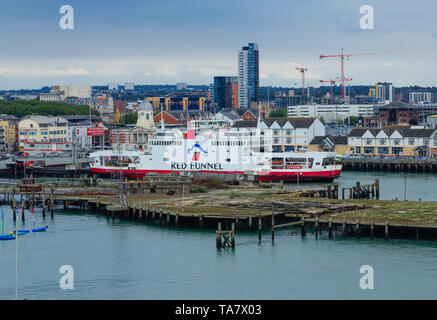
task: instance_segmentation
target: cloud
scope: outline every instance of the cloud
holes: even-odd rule
[[[43,70],[41,73],[42,76],[79,76],[90,75],[91,73],[87,70],[83,68],[71,68],[66,70],[62,69],[55,69]]]
[[[12,70],[6,67],[2,67],[4,68],[0,68],[0,75],[6,74],[7,73],[11,71]]]

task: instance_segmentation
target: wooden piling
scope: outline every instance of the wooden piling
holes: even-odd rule
[[[54,195],[53,188],[51,188],[50,203],[50,210],[51,218],[55,217],[54,216],[54,208],[53,210],[54,204]]]
[[[328,225],[328,234],[329,238],[332,238],[333,236],[333,229],[332,218],[329,218]]]
[[[356,238],[359,239],[360,237],[360,232],[361,234],[359,219],[357,219],[356,224]]]
[[[261,236],[262,224],[262,220],[261,211],[259,212],[258,221],[258,235],[259,241],[261,244]]]
[[[385,240],[388,241],[389,239],[389,224],[388,219],[385,224]]]
[[[346,236],[346,223],[347,222],[343,221],[342,226],[342,238],[344,239]]]
[[[199,229],[202,229],[203,225],[203,216],[201,213],[199,216]]]
[[[272,243],[274,243],[274,238],[275,226],[274,215],[272,211],[272,219],[271,217],[272,221]]]
[[[374,235],[374,229],[375,225],[373,221],[372,220],[370,227],[370,237],[373,241]]]
[[[14,197],[12,200],[13,219],[13,221],[16,221],[16,200]]]
[[[319,216],[317,215],[315,219],[315,228],[314,226],[315,232],[315,237],[318,238],[318,234],[319,222]]]
[[[231,226],[231,247],[234,248],[235,246],[235,223],[233,222]]]
[[[216,246],[217,248],[221,248],[222,247],[221,240],[221,222],[218,222],[218,227],[216,233]]]
[[[175,217],[175,227],[178,227],[179,225],[179,213],[177,213]],[[219,221],[220,227],[221,225]]]
[[[301,221],[301,237],[305,237],[306,235],[305,223],[305,219],[303,215],[302,214]]]

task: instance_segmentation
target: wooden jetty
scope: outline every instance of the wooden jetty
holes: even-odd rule
[[[186,194],[184,181],[174,188],[184,190],[172,192],[169,188],[162,188],[163,191],[151,192],[146,190],[151,184],[125,183],[110,187],[82,187],[66,188],[45,186],[38,192],[39,188],[22,188],[18,186],[0,188],[0,200],[4,203],[10,203],[14,214],[20,209],[24,220],[26,210],[40,207],[44,218],[47,210],[54,218],[54,207],[63,206],[64,210],[77,209],[84,211],[87,209],[106,216],[108,220],[125,219],[171,227],[208,228],[216,230],[217,247],[235,247],[235,234],[241,230],[256,232],[260,243],[263,231],[271,228],[273,242],[275,241],[276,231],[285,228],[300,228],[300,233],[304,238],[310,231],[318,238],[324,230],[330,239],[339,234],[344,237],[353,235],[357,238],[368,237],[383,237],[387,239],[395,237],[437,238],[437,203],[429,202],[388,201],[368,200],[370,195],[375,196],[379,193],[379,181],[365,186],[359,183],[352,188],[352,199],[337,199],[333,194],[338,195],[338,185],[331,188],[331,196],[326,188],[327,196],[310,198],[304,191],[270,190],[263,188],[246,190],[236,189],[211,190],[206,193],[190,193],[188,185]],[[346,187],[341,192],[344,198]]]
[[[342,160],[343,170],[379,171],[409,172],[437,172],[437,159],[430,158],[425,160],[420,159],[416,159],[412,157],[386,158],[373,158],[369,158],[361,159],[354,159],[350,158]]]
[[[347,188],[342,188],[342,199],[345,199],[345,192],[347,191],[349,194],[349,199],[372,198],[379,198],[380,191],[379,180],[380,179],[375,179],[375,182],[372,184],[360,185],[362,184],[358,181],[355,186]]]

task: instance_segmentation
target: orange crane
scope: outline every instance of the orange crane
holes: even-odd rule
[[[302,75],[302,96],[305,96],[305,75],[304,77],[305,72],[309,69],[307,68],[296,68],[296,70],[300,71]]]
[[[325,54],[320,55],[320,59],[329,58],[340,58],[341,74],[341,95],[342,99],[344,99],[345,93],[345,89],[344,84],[345,80],[344,75],[344,57],[348,58],[352,56],[376,55],[390,54],[405,53],[413,53],[410,51],[399,51],[385,52],[365,53],[361,53],[345,54],[344,51],[344,47],[341,48],[341,52],[340,54],[332,55],[323,55]]]
[[[335,80],[329,79],[331,80],[320,80],[321,83],[325,82],[329,82],[330,83],[331,97],[331,104],[333,104],[333,100],[334,102],[333,97],[334,97],[333,94],[333,84],[335,84],[336,80]]]

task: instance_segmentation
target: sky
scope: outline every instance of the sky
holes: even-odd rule
[[[435,86],[437,48],[437,2],[426,0],[317,0],[101,0],[0,0],[0,89],[39,88],[52,85],[105,85],[112,82],[123,84],[128,81],[137,84],[175,84],[182,81],[191,84],[210,84],[217,75],[237,75],[237,51],[249,42],[258,42],[260,53],[260,85],[300,87],[301,79],[296,67],[307,67],[307,85],[319,87],[319,80],[329,80],[340,76],[340,58],[319,59],[320,54],[339,54],[343,46],[346,53],[358,53],[400,51],[404,53],[362,56],[351,56],[345,63],[345,76],[353,79],[352,85],[392,82],[395,87],[412,85]],[[360,7],[370,4],[374,10],[374,30],[360,29]],[[74,10],[74,30],[60,29],[59,22],[63,15],[59,12],[62,5],[71,5]]]

